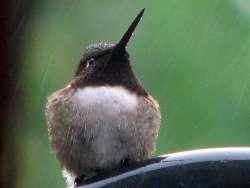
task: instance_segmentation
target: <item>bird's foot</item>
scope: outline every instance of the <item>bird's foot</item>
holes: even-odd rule
[[[128,157],[124,158],[121,162],[121,167],[127,167],[134,163],[135,163],[135,161],[130,159],[131,158],[126,158]]]
[[[82,176],[76,177],[75,181],[74,182],[74,186],[77,187],[83,184],[84,184],[85,177],[83,174]]]

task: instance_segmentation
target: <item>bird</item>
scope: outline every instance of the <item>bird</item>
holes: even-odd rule
[[[49,142],[52,150],[61,165],[63,173],[69,185],[76,183],[78,179],[85,180],[99,173],[109,171],[120,167],[130,161],[142,161],[151,157],[155,150],[161,119],[161,114],[158,102],[144,88],[142,84],[136,76],[132,66],[132,62],[126,48],[129,41],[143,14],[145,9],[142,9],[133,21],[121,39],[116,43],[109,43],[101,42],[87,46],[81,58],[72,80],[68,84],[67,86],[54,92],[48,96],[45,111],[47,121]]]

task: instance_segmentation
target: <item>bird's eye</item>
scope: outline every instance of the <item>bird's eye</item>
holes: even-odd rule
[[[93,58],[90,58],[88,61],[89,65],[95,64],[96,62],[97,61]]]
[[[91,65],[96,63],[96,59],[95,58],[91,58],[87,60],[86,68],[87,68]]]

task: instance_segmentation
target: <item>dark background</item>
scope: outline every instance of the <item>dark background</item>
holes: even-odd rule
[[[1,68],[1,75],[10,72],[8,82],[1,82],[1,91],[7,91],[2,99],[2,105],[7,100],[8,114],[4,120],[4,125],[12,125],[10,129],[0,135],[9,135],[11,147],[5,143],[4,155],[9,155],[6,169],[11,169],[13,165],[17,176],[14,182],[19,188],[34,187],[64,187],[64,182],[61,176],[59,164],[49,149],[44,111],[47,96],[52,92],[67,85],[70,80],[86,45],[96,42],[104,41],[117,42],[141,8],[146,8],[145,14],[128,47],[135,71],[146,88],[160,103],[162,114],[162,122],[157,146],[156,155],[177,151],[198,148],[229,146],[246,146],[250,144],[250,89],[249,85],[250,71],[250,2],[243,0],[191,0],[187,1],[177,0],[145,1],[111,0],[102,1],[84,0],[44,0],[42,1],[13,1],[5,15],[10,16],[11,20],[6,21],[2,18],[3,23],[11,23],[10,30],[6,31],[2,38],[8,39],[7,43],[2,42],[5,56],[10,58],[5,59],[5,69]],[[9,170],[12,178],[16,177],[13,170]],[[10,54],[5,48],[11,43]]]

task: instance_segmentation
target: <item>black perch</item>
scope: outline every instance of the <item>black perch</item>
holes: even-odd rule
[[[232,148],[220,148],[204,149],[181,152],[164,155],[159,157],[141,162],[135,163],[126,168],[119,169],[110,173],[97,176],[86,181],[84,185],[78,187],[81,188],[250,188],[250,147],[236,147]]]

